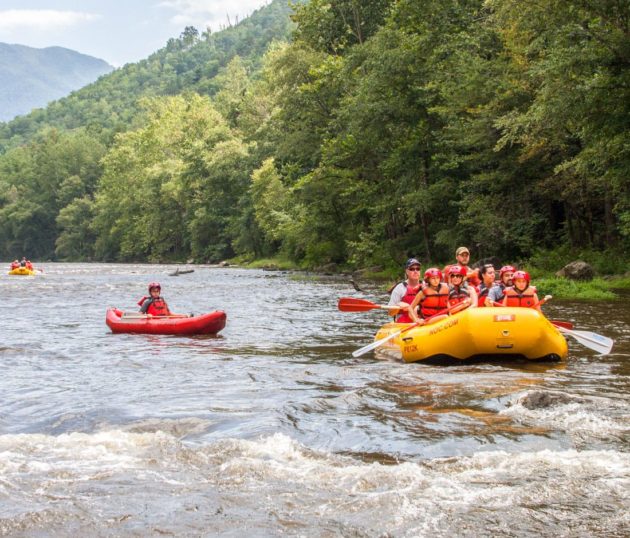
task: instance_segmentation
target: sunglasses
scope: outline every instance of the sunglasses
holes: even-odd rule
[[[421,270],[420,267],[411,267],[407,269],[410,271],[419,272]]]
[[[449,276],[452,278],[463,278],[463,275],[458,274],[454,274]]]

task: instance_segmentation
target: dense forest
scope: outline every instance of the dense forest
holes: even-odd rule
[[[286,0],[275,0],[238,25],[213,34],[190,28],[143,62],[128,65],[64,99],[0,127],[0,256],[6,259],[21,256],[66,260],[142,261],[217,261],[238,256],[245,260],[279,255],[307,268],[331,263],[350,267],[397,264],[411,254],[433,261],[449,260],[457,244],[468,244],[476,258],[495,254],[514,261],[551,251],[605,253],[612,269],[621,269],[630,247],[630,6],[626,0],[318,0],[286,6]]]

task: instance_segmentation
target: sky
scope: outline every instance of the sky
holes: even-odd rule
[[[179,37],[186,26],[193,26],[201,32],[208,28],[215,32],[228,25],[228,20],[233,24],[249,15],[261,6],[268,4],[269,0],[52,0],[0,0],[0,42],[40,48],[59,46],[102,59],[115,67],[141,60],[166,45],[167,39]]]

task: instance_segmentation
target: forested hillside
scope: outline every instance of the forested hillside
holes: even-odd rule
[[[315,0],[295,6],[293,34],[289,37],[288,8],[276,0],[236,27],[208,36],[191,29],[143,62],[128,66],[41,111],[0,128],[0,254],[6,258],[21,254],[62,259],[215,261],[236,255],[252,258],[279,254],[305,266],[395,264],[411,254],[433,261],[449,260],[456,244],[470,245],[474,258],[494,254],[515,261],[548,250],[606,252],[610,270],[621,268],[630,246],[630,51],[628,3],[609,0],[519,2],[515,0],[332,0]]]
[[[48,103],[64,96],[94,81],[100,76],[111,72],[114,68],[102,60],[60,47],[49,47],[40,49],[19,45],[0,43],[0,121],[10,120],[19,115],[29,113],[33,108],[44,107]]]

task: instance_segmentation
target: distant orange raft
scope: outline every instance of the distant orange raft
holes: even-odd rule
[[[465,360],[497,357],[502,358],[522,358],[530,360],[565,360],[568,354],[567,341],[557,328],[535,309],[515,307],[484,307],[482,308],[470,308],[429,325],[414,327],[385,343],[380,349],[400,355],[405,362],[455,360]],[[387,323],[377,333],[374,340],[380,340],[409,325],[394,323]]]
[[[174,315],[159,317],[152,317],[138,313],[127,313],[115,308],[109,308],[106,313],[106,323],[113,333],[155,334],[170,335],[193,335],[216,334],[224,328],[226,323],[226,313],[219,310],[195,316],[181,315]]]

